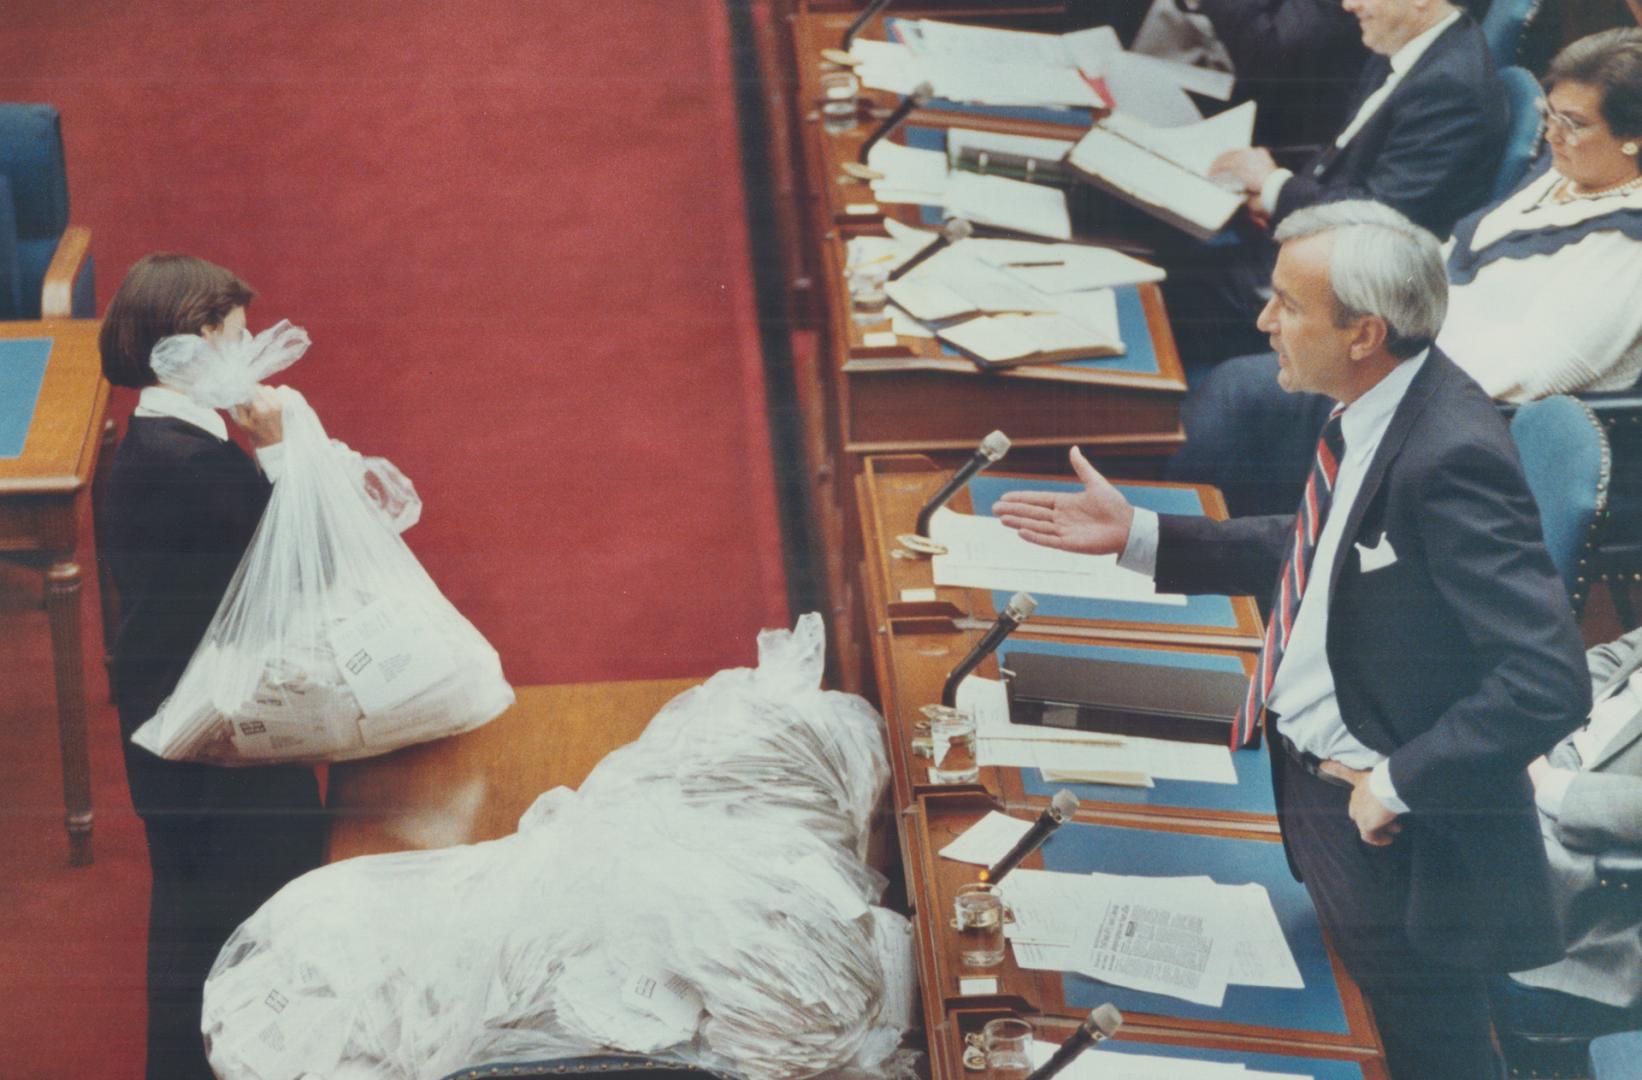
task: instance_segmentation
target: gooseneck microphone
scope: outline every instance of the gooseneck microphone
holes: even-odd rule
[[[1036,600],[1029,593],[1017,592],[1012,597],[993,625],[988,629],[968,655],[950,672],[943,687],[941,704],[950,707],[955,705],[958,686],[987,656],[991,655],[1020,624],[1030,618],[1036,607]]]
[[[981,874],[981,879],[996,885],[1049,838],[1059,826],[1074,815],[1079,806],[1079,801],[1069,790],[1061,789],[1053,798],[1031,827],[999,861]]]
[[[933,85],[926,81],[921,83],[890,113],[879,127],[861,145],[857,160],[860,165],[867,166],[869,154],[873,146],[900,126],[912,112],[928,103],[934,96]]]
[[[955,217],[947,220],[941,233],[888,274],[887,281],[896,281],[943,249],[962,240],[970,238],[973,234],[973,228],[969,221],[960,217]]]
[[[1003,457],[1008,451],[1011,444],[1007,436],[1000,431],[993,431],[984,438],[974,454],[918,513],[914,534],[927,539],[933,514],[964,486],[971,477]]]
[[[848,53],[852,46],[854,39],[870,20],[888,6],[891,0],[872,0],[849,25],[841,39],[840,44],[841,51]]]
[[[1103,1004],[1092,1010],[1087,1018],[1057,1049],[1046,1063],[1030,1074],[1027,1080],[1048,1080],[1062,1070],[1088,1048],[1113,1037],[1123,1024],[1123,1018],[1119,1010],[1110,1004]]]

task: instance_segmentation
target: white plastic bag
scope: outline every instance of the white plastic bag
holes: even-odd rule
[[[872,905],[884,884],[855,851],[888,777],[881,719],[858,698],[819,691],[821,620],[810,614],[793,633],[762,634],[760,668],[724,672],[667,705],[636,742],[609,755],[579,792],[556,789],[538,798],[514,835],[486,844],[349,860],[312,872],[281,891],[230,937],[206,985],[203,1028],[213,1068],[231,1080],[442,1077],[467,1066],[622,1052],[644,1053],[752,1080],[795,1080],[816,1075],[882,1077],[906,1072],[900,1040],[914,1012],[910,927],[903,917]],[[805,776],[825,759],[824,777]],[[662,765],[683,748],[671,773]]]
[[[366,458],[329,439],[313,410],[295,389],[281,387],[284,465],[256,532],[194,656],[170,696],[132,738],[139,745],[167,759],[243,765],[282,761],[333,761],[366,756],[475,728],[500,714],[514,700],[494,649],[445,599],[398,534],[419,516],[421,504],[409,482],[387,461]],[[308,347],[306,333],[285,322],[220,352],[195,335],[166,338],[155,347],[152,364],[162,381],[212,408],[226,408],[249,401],[259,379],[290,365]]]

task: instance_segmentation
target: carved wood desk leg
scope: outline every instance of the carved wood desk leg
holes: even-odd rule
[[[92,814],[87,740],[83,658],[80,625],[81,568],[71,558],[54,562],[46,573],[45,599],[52,640],[53,662],[57,700],[66,825],[69,839],[71,866],[86,866],[92,864]]]

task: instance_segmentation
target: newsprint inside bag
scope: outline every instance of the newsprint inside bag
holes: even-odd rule
[[[279,761],[333,761],[368,756],[478,727],[501,713],[514,701],[495,650],[441,593],[398,534],[418,518],[421,505],[408,481],[386,460],[363,457],[327,436],[315,412],[295,390],[281,386],[284,460],[260,524],[199,647],[172,694],[132,738],[137,744],[165,758],[241,766]],[[194,334],[167,338],[154,348],[153,367],[162,382],[215,409],[249,402],[259,381],[294,362],[308,346],[307,334],[283,322],[221,351]]]

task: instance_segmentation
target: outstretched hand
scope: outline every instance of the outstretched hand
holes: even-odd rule
[[[1036,491],[1014,491],[1006,493],[993,505],[993,515],[1028,541],[1056,549],[1098,555],[1121,553],[1127,543],[1133,515],[1133,507],[1086,459],[1077,447],[1069,452],[1072,467],[1084,489],[1076,494]]]

